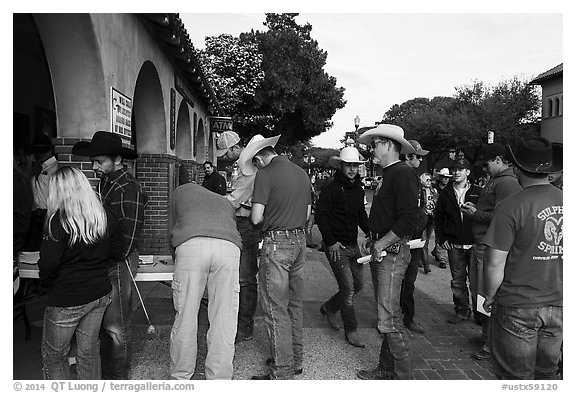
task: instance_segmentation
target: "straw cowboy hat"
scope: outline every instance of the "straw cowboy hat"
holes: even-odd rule
[[[557,172],[563,169],[562,156],[561,150],[557,147],[555,149],[552,143],[546,139],[541,137],[527,137],[521,139],[513,149],[510,149],[511,158],[515,165],[527,172],[539,174],[545,174]]]
[[[439,176],[441,176],[449,178],[453,177],[453,176],[450,172],[448,168],[442,168],[438,173]]]
[[[349,146],[341,149],[339,156],[331,156],[328,161],[328,164],[332,167],[339,168],[340,163],[344,162],[347,163],[352,163],[361,164],[366,162],[366,160],[362,160],[359,152],[355,147]]]
[[[265,138],[261,134],[256,134],[258,135],[253,136],[244,149],[241,153],[238,159],[238,164],[242,173],[249,176],[256,173],[257,169],[252,162],[253,157],[261,150],[267,147],[275,147],[281,135],[273,136],[275,137]]]
[[[118,155],[128,159],[133,159],[137,158],[137,153],[131,149],[123,147],[121,137],[117,134],[104,131],[97,131],[93,136],[91,142],[81,141],[73,145],[72,154],[80,156],[91,157],[106,155],[104,156],[114,156]]]
[[[43,133],[41,134],[37,134],[31,144],[25,144],[24,149],[26,153],[43,153],[49,151],[52,147],[52,141],[50,137]]]
[[[376,128],[371,129],[364,133],[358,138],[358,142],[367,145],[369,145],[372,140],[378,137],[382,137],[396,141],[400,143],[402,147],[401,152],[403,154],[416,154],[414,147],[404,138],[404,130],[400,127],[395,125],[387,124],[379,124]]]

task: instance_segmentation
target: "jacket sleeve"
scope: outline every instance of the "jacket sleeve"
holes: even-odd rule
[[[321,193],[316,206],[316,210],[315,219],[322,237],[323,241],[329,246],[336,244],[336,239],[332,232],[329,221],[330,219],[330,212],[332,209],[332,203],[333,203],[330,190],[330,187],[325,187]]]
[[[363,201],[360,207],[358,217],[359,215],[359,226],[364,233],[365,235],[369,236],[370,234],[369,222],[367,213],[363,202],[364,202],[365,194],[363,190],[362,191],[362,199]]]
[[[436,206],[434,213],[435,229],[435,233],[436,239],[437,244],[441,244],[445,242],[444,234],[443,230],[445,225],[446,220],[445,207],[445,193],[440,192],[438,198]]]
[[[45,235],[40,248],[40,257],[38,263],[40,288],[41,292],[48,292],[52,287],[59,270],[62,258],[65,248],[65,239],[61,238],[61,234],[62,234],[60,221],[56,214],[51,219],[49,224],[52,231],[53,237],[51,237],[46,234]]]

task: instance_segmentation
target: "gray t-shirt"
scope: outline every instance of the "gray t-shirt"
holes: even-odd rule
[[[263,230],[290,230],[305,227],[308,207],[311,203],[311,184],[307,174],[302,168],[290,162],[286,156],[278,156],[273,158],[269,165],[257,171],[253,190],[252,203],[265,204]]]

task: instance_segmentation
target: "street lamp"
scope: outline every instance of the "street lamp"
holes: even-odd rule
[[[360,124],[360,119],[358,115],[357,115],[354,120],[354,122],[356,133],[358,129]]]

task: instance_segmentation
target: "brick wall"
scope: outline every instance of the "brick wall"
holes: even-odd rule
[[[170,255],[169,241],[170,215],[168,207],[171,195],[177,183],[177,160],[174,156],[167,154],[143,154],[135,161],[126,162],[129,169],[136,177],[143,187],[148,196],[148,202],[145,212],[145,221],[138,248],[140,254],[165,255]],[[92,169],[92,164],[87,157],[77,156],[71,154],[73,145],[82,140],[91,140],[89,139],[67,138],[55,138],[53,141],[56,157],[61,165],[67,165],[81,169],[90,181],[91,185],[95,188],[99,181]],[[193,161],[181,161],[188,168],[192,181],[197,174],[197,164]]]

